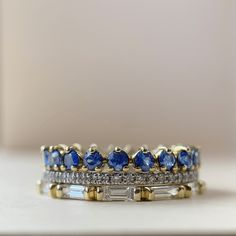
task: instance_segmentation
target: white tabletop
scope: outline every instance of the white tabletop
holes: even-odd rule
[[[55,233],[66,234],[70,233],[83,235],[108,234],[155,234],[212,233],[236,233],[236,160],[225,158],[221,160],[230,160],[225,163],[220,161],[220,157],[216,158],[211,161],[203,160],[203,167],[201,170],[201,178],[207,181],[208,190],[206,194],[201,196],[196,196],[190,199],[180,200],[172,200],[153,202],[91,202],[71,200],[56,200],[45,196],[37,195],[35,181],[40,178],[42,166],[39,154],[34,152],[12,152],[0,151],[0,184],[1,188],[0,201],[0,234],[46,234]],[[214,164],[210,164],[214,160]]]

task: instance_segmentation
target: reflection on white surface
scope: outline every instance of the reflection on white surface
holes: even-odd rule
[[[208,190],[203,196],[195,196],[190,199],[153,202],[110,202],[106,203],[65,200],[57,200],[42,196],[37,193],[35,183],[41,176],[43,167],[41,164],[40,152],[13,152],[5,151],[0,153],[0,187],[7,191],[1,191],[0,198],[0,207],[1,211],[0,218],[0,232],[35,233],[63,231],[69,233],[104,233],[111,234],[112,231],[118,233],[129,232],[158,233],[196,233],[203,232],[207,233],[236,232],[235,220],[236,216],[236,174],[234,166],[236,166],[236,160],[232,157],[223,157],[219,156],[214,158],[214,165],[208,155],[203,157],[203,167],[201,170],[200,178],[206,181]],[[231,159],[230,164],[224,162],[225,158]],[[14,220],[14,227],[11,226]]]

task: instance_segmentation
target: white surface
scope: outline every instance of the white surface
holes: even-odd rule
[[[1,188],[0,201],[0,234],[22,234],[26,233],[30,234],[51,233],[102,234],[141,233],[139,234],[186,233],[236,233],[236,171],[235,173],[236,160],[225,158],[227,166],[217,160],[221,158],[214,159],[218,164],[211,167],[210,162],[205,161],[202,171],[201,177],[207,181],[208,187],[208,192],[204,195],[195,197],[191,199],[153,202],[143,202],[137,203],[133,202],[123,203],[125,202],[107,203],[66,200],[55,200],[45,196],[38,195],[34,184],[41,174],[41,160],[38,153],[21,153],[13,152],[9,153],[1,151],[0,154],[0,184]]]

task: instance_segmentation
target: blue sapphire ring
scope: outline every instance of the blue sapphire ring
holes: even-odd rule
[[[43,194],[50,194],[53,198],[105,201],[111,201],[115,200],[122,201],[133,201],[156,200],[167,199],[188,198],[194,193],[202,193],[205,188],[204,182],[199,180],[200,155],[199,149],[193,146],[174,145],[170,147],[160,145],[151,151],[145,146],[140,147],[136,152],[128,145],[123,148],[110,146],[106,152],[101,152],[95,144],[91,145],[86,152],[82,148],[78,143],[71,146],[62,144],[54,146],[42,146],[41,150],[42,152],[45,170],[41,179],[38,183],[39,192]]]

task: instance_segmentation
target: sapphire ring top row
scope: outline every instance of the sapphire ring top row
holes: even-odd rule
[[[168,147],[161,145],[150,151],[145,144],[137,150],[134,150],[128,145],[123,148],[110,146],[106,152],[99,150],[96,144],[92,144],[87,151],[83,151],[81,145],[77,144],[70,146],[60,144],[55,146],[41,146],[45,170],[42,178],[38,185],[40,193],[49,193],[56,198],[65,198],[106,201],[119,200],[123,200],[134,201],[167,199],[188,197],[194,192],[199,193],[203,192],[204,187],[204,183],[198,179],[200,163],[200,154],[199,149],[193,146],[175,145]]]

